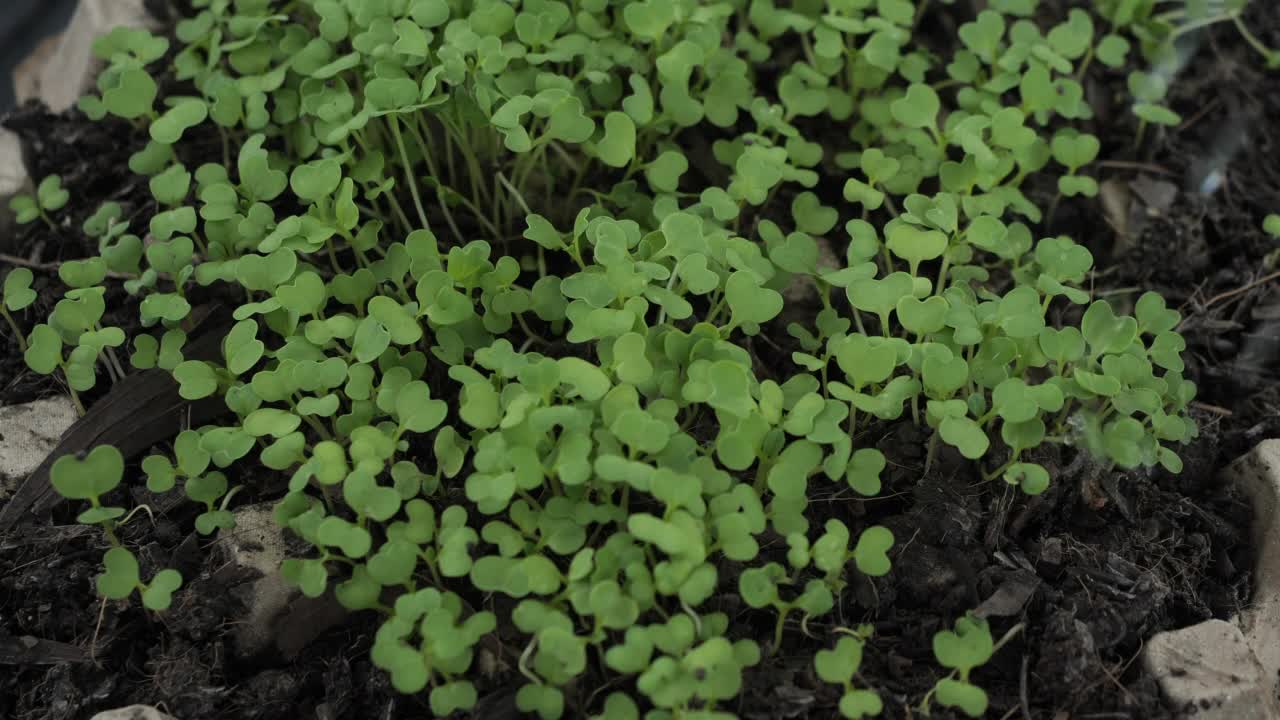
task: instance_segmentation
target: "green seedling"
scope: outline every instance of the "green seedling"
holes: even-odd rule
[[[38,185],[34,196],[24,194],[15,196],[10,200],[9,207],[14,212],[16,222],[20,224],[28,224],[38,219],[43,220],[50,230],[57,232],[58,228],[50,213],[63,209],[70,200],[70,193],[62,185],[62,178],[56,174],[43,179]]]
[[[140,580],[138,563],[133,554],[118,542],[115,532],[118,520],[126,514],[124,508],[105,505],[102,498],[118,486],[124,474],[124,461],[119,451],[112,446],[100,445],[81,458],[66,454],[54,462],[50,470],[51,483],[59,494],[68,499],[86,501],[91,506],[79,515],[78,522],[101,526],[113,546],[104,556],[104,573],[98,576],[96,584],[99,593],[104,599],[119,600],[126,599],[136,590],[140,592],[143,605],[149,609],[159,611],[170,608],[172,595],[182,584],[181,574],[171,569],[161,570],[146,584]]]
[[[883,710],[883,703],[879,696],[871,690],[855,688],[852,682],[861,665],[864,645],[871,636],[871,627],[862,627],[838,638],[833,649],[818,650],[814,658],[814,668],[819,678],[825,682],[841,686],[844,690],[838,705],[842,716],[851,720],[879,716]]]
[[[959,710],[970,717],[979,718],[986,714],[989,702],[986,692],[972,682],[970,677],[973,670],[987,663],[994,654],[1021,631],[1022,625],[1015,626],[997,642],[993,641],[987,621],[971,614],[957,620],[953,630],[942,630],[935,634],[933,640],[934,655],[940,664],[952,670],[949,675],[939,680],[921,704],[920,711],[928,716],[931,700],[935,697],[941,705]]]
[[[4,280],[0,297],[0,312],[11,330],[20,350],[25,354],[28,349],[27,341],[17,321],[12,313],[20,312],[32,305],[38,297],[37,293],[31,288],[34,277],[31,271],[26,268],[14,268],[7,273]]]

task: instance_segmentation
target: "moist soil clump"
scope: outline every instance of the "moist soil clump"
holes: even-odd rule
[[[1099,260],[1093,291],[1120,302],[1155,289],[1184,314],[1189,376],[1200,388],[1195,414],[1202,436],[1182,451],[1184,473],[1110,471],[1070,456],[1037,457],[1055,479],[1049,491],[1035,498],[989,482],[959,456],[941,449],[925,472],[928,434],[908,423],[873,425],[861,438],[889,458],[882,497],[859,501],[847,490],[811,501],[814,523],[838,517],[884,524],[897,536],[892,574],[873,581],[858,575],[835,612],[802,628],[746,675],[743,694],[731,711],[745,718],[833,718],[839,693],[815,679],[811,659],[839,627],[874,626],[860,675],[862,684],[880,691],[888,718],[920,717],[918,705],[939,675],[930,638],[970,608],[990,618],[995,638],[1011,633],[1011,640],[973,678],[991,697],[990,717],[1167,718],[1155,682],[1136,659],[1152,633],[1236,614],[1251,598],[1250,507],[1215,471],[1263,439],[1280,435],[1280,296],[1274,282],[1257,282],[1275,269],[1277,244],[1260,231],[1263,216],[1280,208],[1280,126],[1280,80],[1262,70],[1227,26],[1205,31],[1194,61],[1171,87],[1170,103],[1187,120],[1180,126],[1149,137],[1140,156],[1132,151],[1134,129],[1127,115],[1101,113],[1095,132],[1104,144],[1100,199],[1063,201],[1051,228],[1086,242]],[[0,542],[0,718],[62,720],[135,703],[157,705],[181,720],[221,718],[415,718],[432,716],[423,699],[398,695],[367,658],[377,623],[358,613],[313,640],[302,653],[240,657],[232,633],[246,615],[241,587],[254,578],[228,576],[218,546],[193,532],[194,511],[182,504],[131,520],[123,539],[138,551],[145,577],[157,566],[178,567],[188,580],[165,615],[147,613],[134,602],[103,604],[93,590],[105,541],[74,523],[74,510],[60,506],[47,524],[21,527]],[[0,249],[34,267],[39,299],[26,318],[45,317],[60,294],[55,263],[88,255],[97,247],[79,226],[103,201],[119,201],[138,232],[154,209],[145,183],[128,170],[128,158],[146,139],[126,123],[94,123],[75,111],[56,116],[29,104],[3,120],[23,139],[33,177],[59,173],[75,194],[55,233],[37,223],[19,229]],[[495,637],[480,648],[477,718],[519,717],[513,702],[520,648],[504,640],[501,625]],[[30,373],[7,330],[0,340],[0,405],[63,393],[55,379]],[[729,614],[737,633],[767,642],[774,622],[729,593],[710,605]],[[118,287],[107,297],[108,321],[132,333],[138,330],[135,302]],[[1280,16],[1255,2],[1246,21],[1265,43],[1280,47]],[[249,488],[236,504],[271,500],[280,478],[237,478]],[[1122,73],[1100,76],[1090,92],[1104,99],[1124,92]],[[189,167],[222,158],[215,138],[204,157],[183,158]],[[569,703],[586,701],[596,688],[571,688]],[[136,502],[148,500],[135,474]],[[1224,131],[1244,139],[1231,147]],[[932,717],[953,717],[935,706]]]

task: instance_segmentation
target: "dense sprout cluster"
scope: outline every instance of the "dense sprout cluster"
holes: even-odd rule
[[[919,40],[924,1],[696,0],[193,0],[198,14],[176,25],[177,46],[141,30],[117,29],[94,48],[110,64],[80,108],[93,118],[122,117],[150,137],[129,167],[149,179],[155,207],[143,215],[109,203],[84,223],[101,255],[62,266],[66,297],[23,340],[28,364],[82,392],[128,365],[169,370],[188,400],[221,397],[229,413],[218,424],[182,431],[169,452],[142,461],[151,491],[181,490],[201,506],[200,533],[231,527],[235,469],[253,463],[290,477],[275,518],[315,548],[282,569],[310,597],[333,587],[345,607],[382,614],[372,659],[403,693],[426,692],[441,717],[478,701],[470,676],[479,643],[495,632],[518,642],[519,707],[549,720],[570,712],[613,718],[727,718],[748,669],[797,629],[846,602],[850,575],[885,576],[896,539],[887,528],[832,518],[816,524],[807,510],[813,493],[838,486],[874,498],[888,460],[860,432],[875,423],[908,419],[931,430],[930,458],[949,445],[992,478],[1040,494],[1052,479],[1035,457],[1044,444],[1072,446],[1122,468],[1180,466],[1174,447],[1195,437],[1176,312],[1148,293],[1127,316],[1087,292],[1092,254],[1067,237],[1037,237],[1043,211],[1027,192],[1036,183],[1061,197],[1097,194],[1088,170],[1101,144],[1077,126],[1092,116],[1081,82],[1092,62],[1122,70],[1134,56],[1158,58],[1170,33],[1146,0],[1100,0],[1042,28],[1034,0],[998,0],[960,27],[957,48],[942,58]],[[930,698],[980,716],[987,699],[968,677],[996,648],[984,621],[966,617],[934,641],[946,675]],[[92,505],[80,518],[113,531],[126,509],[102,505],[125,471],[120,453],[104,448],[54,466],[57,490]],[[818,677],[843,689],[840,711],[850,719],[880,713],[881,698],[853,681],[870,629],[852,628],[813,658]],[[165,609],[181,579],[169,569],[144,582],[133,556],[116,542],[98,586],[103,595]],[[214,361],[184,357],[193,297],[203,292],[234,302],[234,323]],[[1139,125],[1175,123],[1159,74],[1130,75]],[[108,277],[138,296],[143,335],[103,325]],[[733,627],[718,598],[729,592],[777,621],[771,638]],[[54,178],[19,209],[23,219],[49,218],[68,198]],[[35,299],[21,269],[5,279],[6,319]],[[591,665],[621,677],[600,697],[569,690]],[[787,298],[810,298],[814,311],[786,312]],[[772,346],[769,364],[750,348]]]

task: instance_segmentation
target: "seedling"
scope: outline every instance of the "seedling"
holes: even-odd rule
[[[985,715],[989,701],[986,692],[971,682],[970,675],[974,669],[987,663],[1001,648],[1015,637],[1022,629],[1021,625],[1014,626],[997,643],[993,641],[987,621],[971,614],[956,620],[954,630],[941,630],[933,636],[933,648],[936,659],[946,668],[951,669],[951,673],[939,681],[921,703],[920,708],[923,714],[928,715],[931,702],[934,697],[944,706],[958,709],[970,717],[978,718]]]
[[[20,312],[30,306],[38,297],[36,292],[31,287],[34,277],[31,271],[26,268],[13,268],[4,278],[2,294],[0,298],[0,312],[11,330],[20,350],[25,354],[28,348],[24,333],[12,313]]]
[[[124,460],[117,449],[103,445],[95,448],[82,458],[66,454],[55,461],[50,470],[51,482],[59,494],[69,499],[87,501],[91,506],[77,517],[80,523],[101,526],[113,546],[104,556],[104,573],[99,576],[96,583],[99,594],[107,599],[118,600],[126,599],[136,590],[140,592],[143,604],[148,609],[160,611],[170,608],[172,595],[182,584],[181,574],[171,569],[159,570],[148,584],[141,581],[138,563],[134,555],[120,543],[115,534],[116,521],[126,514],[124,508],[103,504],[103,497],[118,486],[124,474]]]
[[[53,174],[43,179],[38,185],[35,195],[17,195],[10,200],[9,207],[15,214],[16,223],[27,224],[39,219],[55,232],[59,229],[50,214],[62,209],[70,199],[70,193],[62,185],[61,177]]]
[[[818,676],[825,682],[842,686],[843,694],[839,702],[839,710],[842,716],[851,720],[879,716],[883,709],[883,702],[875,692],[855,687],[852,681],[860,669],[865,643],[871,638],[872,630],[868,625],[852,631],[841,628],[845,633],[838,638],[833,649],[824,649],[817,652],[814,658],[814,667]]]

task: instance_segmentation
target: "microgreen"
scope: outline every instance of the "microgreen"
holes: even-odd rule
[[[1021,629],[1018,625],[998,643],[994,643],[987,621],[974,615],[967,615],[957,620],[953,630],[941,630],[933,636],[933,649],[935,657],[942,666],[951,670],[949,675],[939,680],[921,705],[922,711],[928,713],[930,698],[936,698],[941,705],[958,709],[970,717],[983,717],[987,710],[989,701],[986,692],[971,682],[971,672],[976,668],[987,663],[998,649]]]
[[[28,345],[20,326],[12,313],[17,313],[32,305],[38,297],[37,293],[32,289],[33,273],[28,268],[14,268],[5,275],[0,296],[0,316],[3,316],[19,346],[20,350],[25,354],[28,350]]]
[[[50,214],[64,208],[70,200],[70,192],[63,187],[61,176],[52,175],[43,179],[38,185],[34,196],[22,194],[16,195],[10,200],[9,207],[13,211],[16,222],[20,224],[28,224],[40,218],[52,230],[57,231],[57,226]]]
[[[182,585],[181,575],[173,569],[159,570],[148,584],[141,581],[137,559],[131,552],[119,543],[114,532],[118,520],[125,515],[125,508],[103,505],[104,497],[118,486],[124,473],[124,461],[119,451],[109,445],[96,447],[82,458],[67,454],[55,461],[50,471],[50,479],[55,489],[64,497],[88,501],[91,507],[80,514],[78,521],[85,524],[101,525],[114,546],[104,555],[104,571],[97,579],[97,590],[105,599],[126,599],[137,589],[140,593],[144,606],[153,610],[169,609],[172,593]]]
[[[861,627],[847,635],[840,635],[832,649],[824,649],[817,652],[814,658],[814,667],[819,677],[825,682],[841,686],[844,690],[839,703],[839,709],[842,716],[851,720],[879,716],[883,709],[883,703],[879,696],[871,690],[855,688],[852,682],[861,665],[864,645],[871,636],[871,627]]]

